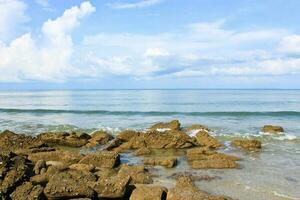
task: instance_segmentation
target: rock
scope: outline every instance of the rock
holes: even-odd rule
[[[118,173],[120,176],[124,176],[129,175],[131,179],[131,183],[134,184],[148,184],[153,183],[152,177],[150,173],[147,171],[143,165],[132,166],[124,164],[122,164],[120,169]]]
[[[43,192],[43,188],[39,185],[33,185],[33,184],[29,182],[26,182],[21,185],[22,186],[17,187],[15,191],[10,195],[12,200],[40,200],[45,199]]]
[[[232,200],[231,198],[222,196],[214,196],[210,195],[207,193],[198,189],[194,184],[191,178],[190,177],[182,176],[184,177],[179,177],[177,180],[175,187],[168,190],[167,196],[167,200]]]
[[[126,175],[127,176],[120,176],[119,174],[117,175],[111,176],[107,178],[101,178],[101,176],[95,184],[94,183],[93,189],[97,192],[98,196],[98,198],[120,198],[122,199],[124,197],[127,187],[130,182],[130,176]]]
[[[273,134],[280,133],[284,132],[284,129],[280,126],[269,125],[265,125],[262,129],[262,132],[269,133]]]
[[[153,131],[149,131],[145,133],[140,133],[140,135],[132,138],[129,142],[130,144],[131,142],[131,148],[133,149],[137,149],[141,148],[146,147],[150,149],[161,149],[166,148],[164,149],[176,148],[174,149],[188,148],[194,146],[194,143],[191,137],[190,137],[185,133],[181,131],[167,131],[163,132]]]
[[[14,152],[18,150],[22,150],[27,149],[31,147],[42,143],[41,142],[39,139],[21,134],[17,134],[8,130],[6,130],[1,133],[0,134],[0,152],[2,153],[6,152],[6,153],[10,152]]]
[[[162,122],[155,124],[149,128],[151,129],[149,130],[155,130],[156,132],[156,130],[160,131],[173,130],[180,130],[180,122],[177,120],[172,120],[174,121],[167,122],[163,123],[165,122]]]
[[[120,162],[120,157],[118,153],[109,151],[100,151],[100,152],[89,154],[82,158],[79,162],[81,164],[91,164],[95,166],[95,167],[106,168],[112,168],[117,166]]]
[[[60,161],[47,161],[46,164],[47,167],[51,166],[56,168],[57,170],[61,171],[65,170],[69,168],[69,165]]]
[[[45,174],[41,174],[33,176],[30,178],[30,182],[35,185],[46,185],[47,181],[48,183],[48,178],[46,174],[44,173]]]
[[[258,140],[253,139],[251,140],[241,140],[235,139],[237,140],[232,141],[232,145],[236,146],[249,151],[257,151],[261,149],[261,142]]]
[[[140,133],[136,131],[132,130],[125,130],[121,132],[117,135],[117,139],[121,139],[119,140],[127,142],[131,140],[130,139],[136,136],[139,136]]]
[[[82,157],[82,156],[75,152],[71,152],[59,150],[55,151],[34,153],[29,155],[28,158],[30,160],[34,162],[35,163],[40,160],[51,161],[60,161],[67,164],[73,164],[79,162]]]
[[[144,164],[147,165],[154,165],[152,166],[158,165],[163,166],[169,168],[171,168],[175,166],[177,161],[177,159],[175,158],[147,158],[149,159],[144,159]]]
[[[106,132],[101,130],[99,130],[94,132],[93,132],[91,136],[91,139],[89,139],[87,145],[86,143],[86,147],[96,147],[98,145],[102,145],[106,144],[111,140],[114,138]]]
[[[77,170],[68,170],[70,171],[66,171],[54,174],[49,180],[44,190],[45,195],[49,199],[58,199],[81,198],[94,198],[96,195],[95,191],[89,186],[93,185],[96,181],[97,179],[92,173],[79,171]]]
[[[37,137],[46,143],[54,145],[68,146],[73,147],[81,147],[87,144],[89,139],[91,139],[91,136],[85,133],[79,133],[71,132],[73,133],[61,132],[54,133],[52,132],[49,132],[41,134]]]
[[[136,187],[133,191],[130,197],[130,200],[161,200],[166,199],[167,193],[167,188],[161,186],[151,185],[146,185],[140,184],[142,185],[135,185]]]
[[[10,154],[6,155],[2,155],[1,158],[2,162],[0,167],[1,171],[0,186],[0,194],[4,195],[4,196],[11,193],[15,188],[21,184],[21,182],[29,178],[30,177],[33,166],[29,161],[22,157],[14,154]]]
[[[77,170],[81,171],[84,171],[91,172],[95,170],[95,166],[91,164],[73,164],[69,166],[69,169]]]
[[[134,154],[136,156],[147,155],[151,153],[151,150],[145,147],[141,147],[141,148],[135,151]]]
[[[46,168],[46,161],[42,160],[38,160],[35,165],[33,171],[34,169],[35,174],[40,174],[41,170],[44,168]]]
[[[194,124],[189,126],[183,129],[187,132],[193,133],[191,132],[196,132],[196,133],[200,131],[205,131],[207,132],[211,130],[207,127],[203,125],[199,124]]]
[[[212,148],[217,148],[223,146],[217,139],[209,135],[207,131],[199,131],[196,135],[196,139],[199,145],[204,146]]]
[[[208,169],[215,168],[213,169],[228,168],[237,168],[238,166],[239,165],[235,162],[240,159],[239,158],[229,155],[210,150],[209,148],[203,147],[197,147],[199,148],[195,148],[187,150],[187,158],[192,168],[197,169]]]

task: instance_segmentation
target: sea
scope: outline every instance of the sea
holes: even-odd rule
[[[289,199],[296,200],[300,199],[300,90],[236,90],[190,89],[170,90],[164,89],[162,90],[47,90],[25,91],[0,91],[0,131],[8,129],[17,133],[33,135],[48,131],[76,131],[90,133],[96,130],[103,129],[115,135],[120,131],[126,129],[142,130],[158,122],[179,119],[183,127],[195,124],[205,125],[212,130],[211,134],[223,142],[225,146],[221,151],[242,157],[239,169],[213,170],[192,170],[187,163],[184,156],[179,157],[179,165],[173,169],[160,169],[157,183],[171,187],[175,183],[171,176],[179,172],[184,173],[188,172],[217,178],[210,181],[199,181],[195,184],[200,188],[213,194],[227,195],[235,199],[248,200],[281,200]],[[251,153],[242,151],[231,146],[229,142],[236,138],[254,138],[262,141],[263,147],[261,152]],[[273,135],[262,133],[261,129],[266,124],[280,125],[285,129],[285,134]],[[123,159],[134,164],[139,163],[139,160],[124,154]]]

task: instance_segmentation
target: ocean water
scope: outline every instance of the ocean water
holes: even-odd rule
[[[228,145],[222,151],[242,157],[241,169],[229,170],[199,170],[195,172],[220,177],[219,179],[208,182],[202,181],[196,184],[201,188],[214,194],[224,194],[237,199],[249,200],[254,199],[270,199],[274,200],[289,199],[300,199],[300,90],[72,90],[64,90],[60,91],[0,91],[0,130],[9,129],[16,132],[34,135],[46,131],[84,131],[89,133],[97,129],[105,129],[114,134],[125,128],[144,129],[156,122],[179,119],[183,126],[199,123],[207,126],[213,130],[213,134]],[[263,150],[259,153],[246,153],[234,148],[229,145],[231,140],[237,137],[256,138],[263,141]],[[169,178],[172,173],[180,171],[192,171],[182,156],[177,168],[169,170],[162,169],[159,173],[160,177],[157,182],[170,186],[174,181]],[[261,127],[266,124],[276,124],[284,127],[285,135],[274,136],[266,135],[260,132]],[[129,162],[140,162],[132,158],[128,158]]]

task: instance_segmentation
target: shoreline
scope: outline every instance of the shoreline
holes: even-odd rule
[[[20,135],[7,131],[0,133],[1,171],[0,185],[2,198],[7,199],[22,195],[26,190],[28,194],[38,195],[38,199],[49,199],[82,197],[92,199],[104,198],[135,199],[144,199],[154,191],[155,195],[154,199],[201,199],[205,198],[223,200],[231,198],[213,191],[206,192],[198,187],[198,182],[217,182],[222,179],[223,171],[236,171],[241,172],[247,167],[240,163],[246,158],[239,157],[235,154],[224,150],[224,144],[211,136],[211,129],[198,124],[183,129],[177,119],[170,122],[156,124],[143,131],[126,130],[122,131],[115,137],[102,130],[96,131],[90,135],[82,133],[43,133],[34,137],[30,136]],[[252,139],[233,140],[230,145],[238,154],[249,153],[257,156],[263,151],[261,141]],[[7,179],[9,173],[14,173],[20,167],[16,160],[22,160],[22,168],[27,169],[12,179]],[[274,126],[265,131],[275,134],[284,130]],[[177,191],[182,191],[186,194],[183,198]],[[78,182],[83,188],[71,184]],[[63,185],[59,182],[62,178],[66,181]],[[5,166],[5,163],[13,166],[12,169]],[[194,131],[194,135],[189,134]]]

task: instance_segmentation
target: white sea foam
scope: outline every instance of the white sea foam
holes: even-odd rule
[[[277,196],[289,199],[294,200],[300,200],[300,198],[296,197],[289,196],[284,194],[278,193],[277,191],[273,191],[273,193],[276,197]]]

